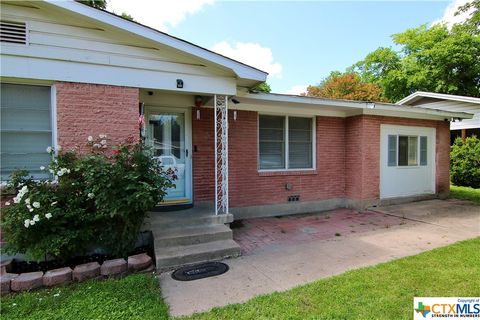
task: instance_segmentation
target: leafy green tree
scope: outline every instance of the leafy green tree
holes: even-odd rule
[[[454,26],[451,31],[444,25],[436,25],[429,27],[423,25],[392,36],[394,43],[402,48],[397,52],[390,48],[380,48],[371,53],[363,60],[352,66],[349,71],[358,72],[363,81],[376,83],[381,87],[383,96],[389,100],[396,101],[416,91],[426,91],[480,97],[480,38],[478,34],[473,34],[462,25]]]
[[[264,82],[262,83],[261,83],[252,88],[251,91],[256,92],[260,92],[269,93],[271,92],[271,88],[268,83]]]
[[[459,7],[455,15],[459,15],[462,13],[467,12],[473,9],[473,11],[470,15],[468,19],[462,24],[468,31],[478,34],[480,31],[480,0],[474,0],[470,2],[469,2],[464,5]]]
[[[122,14],[120,16],[125,19],[132,21],[135,21],[131,15],[125,12],[122,12]]]
[[[77,0],[77,1],[86,5],[88,5],[95,8],[100,9],[106,10],[107,4],[107,0]]]

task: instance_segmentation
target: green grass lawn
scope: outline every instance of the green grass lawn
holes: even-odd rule
[[[257,297],[244,304],[238,304],[215,309],[210,312],[195,315],[187,319],[363,319],[412,319],[413,296],[480,296],[480,238],[477,238],[409,257],[371,267],[351,271],[341,275],[325,279],[284,292]],[[50,290],[43,290],[1,298],[1,319],[168,319],[167,307],[160,297],[157,279],[149,274],[129,276],[120,280],[90,281]]]
[[[476,189],[468,187],[463,187],[451,185],[450,190],[450,197],[453,198],[470,200],[476,203],[476,204],[480,204],[480,189]]]

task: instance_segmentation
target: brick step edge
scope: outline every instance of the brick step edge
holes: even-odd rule
[[[18,293],[43,288],[51,288],[57,286],[80,282],[92,279],[120,278],[133,273],[144,273],[155,272],[152,258],[145,253],[129,256],[127,260],[123,259],[106,260],[101,266],[98,262],[94,262],[77,265],[73,270],[69,267],[50,270],[44,273],[40,271],[27,273],[15,274],[9,273],[2,269],[0,273],[1,287],[0,296],[12,293]],[[12,280],[14,283],[15,290],[12,290]]]

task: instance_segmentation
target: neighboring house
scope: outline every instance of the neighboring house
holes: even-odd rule
[[[340,207],[362,208],[395,198],[431,196],[445,196],[449,191],[449,120],[472,118],[467,113],[379,103],[314,98],[276,94],[252,93],[249,89],[266,80],[267,73],[169,35],[73,1],[16,1],[1,3],[1,173],[4,180],[16,168],[28,168],[37,178],[43,178],[39,166],[48,164],[47,145],[60,146],[65,150],[77,146],[84,146],[88,135],[107,134],[111,145],[132,136],[139,137],[139,112],[145,117],[144,136],[146,143],[152,146],[163,165],[177,167],[179,178],[174,189],[169,190],[164,205],[194,204],[194,208],[211,208],[210,214],[231,218],[214,221],[228,222],[237,218],[318,211]],[[186,225],[195,215],[170,216]],[[173,265],[171,255],[179,250],[176,246],[165,255],[165,265]]]
[[[419,106],[425,108],[435,109],[454,112],[464,112],[473,114],[473,119],[455,119],[450,123],[451,137],[451,144],[458,136],[463,138],[474,135],[480,138],[480,98],[471,97],[418,91],[397,102],[398,105],[413,106]]]

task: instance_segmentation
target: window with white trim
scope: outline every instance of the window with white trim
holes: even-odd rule
[[[12,84],[2,83],[1,86],[1,164],[1,181],[8,180],[11,173],[17,169],[25,169],[29,171],[34,178],[43,179],[48,177],[48,171],[39,170],[41,166],[47,166],[50,161],[50,157],[46,150],[47,147],[52,145],[51,94],[51,87],[47,86],[43,86]]]
[[[266,170],[305,169],[313,169],[313,133],[313,118],[287,116],[265,115],[259,115],[259,170]]]
[[[395,166],[427,166],[427,136],[398,135],[388,135],[388,166],[392,167]]]

